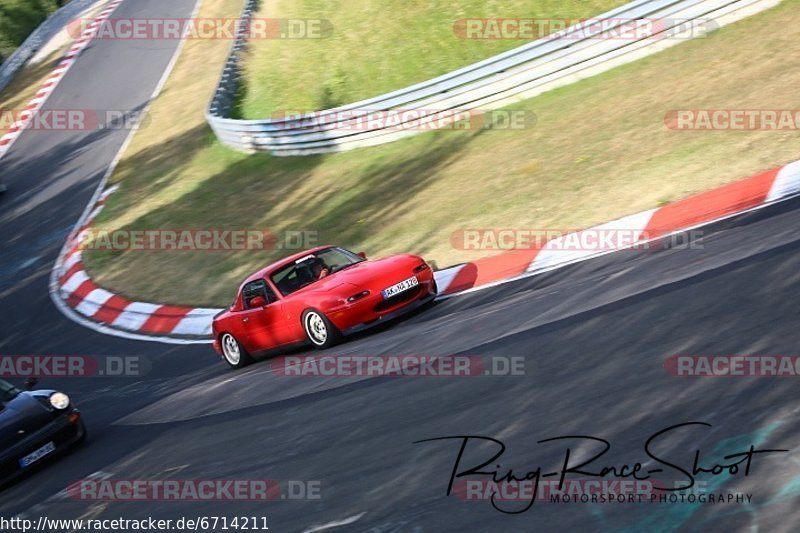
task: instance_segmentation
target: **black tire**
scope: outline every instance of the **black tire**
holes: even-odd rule
[[[316,349],[326,349],[338,343],[342,337],[341,333],[331,321],[320,311],[312,308],[304,311],[301,317],[302,325],[309,343]]]
[[[228,333],[222,333],[219,339],[223,354],[223,358],[227,364],[233,368],[242,368],[254,362],[253,358],[249,354],[232,334]]]
[[[76,445],[81,445],[83,444],[87,441],[88,437],[88,433],[85,424],[82,418],[79,422],[81,427],[81,431],[82,433],[81,437],[77,440]]]

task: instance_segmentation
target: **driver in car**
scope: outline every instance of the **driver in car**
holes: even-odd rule
[[[321,279],[329,275],[329,270],[326,265],[322,260],[317,258],[311,265],[311,271],[313,275],[315,280]]]

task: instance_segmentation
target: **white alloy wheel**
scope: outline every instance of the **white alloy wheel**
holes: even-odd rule
[[[316,311],[311,311],[306,314],[304,326],[306,331],[311,342],[318,346],[324,345],[328,338],[328,329],[324,319]]]
[[[227,333],[223,335],[221,342],[224,356],[227,362],[232,366],[238,366],[241,360],[241,353],[239,345],[235,338],[231,334]]]

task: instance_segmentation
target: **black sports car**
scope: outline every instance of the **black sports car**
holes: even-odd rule
[[[0,484],[7,482],[47,457],[64,450],[83,441],[86,435],[85,427],[79,411],[72,405],[68,396],[64,393],[52,390],[21,390],[4,380],[0,380]],[[36,384],[34,379],[25,384],[30,389]]]

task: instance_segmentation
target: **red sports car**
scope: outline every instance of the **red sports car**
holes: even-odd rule
[[[340,247],[322,246],[288,257],[253,274],[243,283],[232,306],[215,317],[212,328],[215,348],[231,366],[238,368],[250,364],[255,356],[279,347],[308,342],[316,348],[328,348],[343,336],[386,321],[432,301],[438,293],[432,270],[422,258],[407,254],[368,261],[363,253],[357,254]]]

